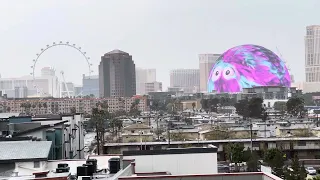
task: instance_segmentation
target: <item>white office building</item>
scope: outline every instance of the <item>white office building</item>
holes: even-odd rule
[[[58,97],[60,96],[60,88],[59,84],[58,77],[53,74],[52,75],[52,70],[50,73],[47,68],[43,68],[45,69],[42,69],[41,76],[33,78],[33,76],[25,76],[18,78],[0,78],[0,90],[3,94],[7,94],[7,97],[12,98],[25,98],[25,97],[27,93],[27,97],[37,97],[41,96],[45,97],[49,96]]]
[[[210,71],[216,61],[221,55],[222,54],[199,54],[199,61],[200,79],[200,91],[203,92],[207,93],[207,83]]]
[[[200,74],[199,69],[176,69],[170,71],[170,88],[179,88],[183,90],[185,94],[186,93],[196,93],[199,91],[200,79]]]
[[[313,26],[308,26],[306,27],[305,46],[305,82],[303,87],[303,91],[306,92],[313,92],[320,91],[320,25],[311,25]]]
[[[162,90],[162,83],[160,82],[158,82],[154,81],[156,82],[151,82],[145,83],[145,87],[144,87],[146,95],[147,94],[151,92],[161,92]]]
[[[142,95],[147,94],[145,89],[146,83],[151,83],[156,81],[156,69],[150,69],[136,68],[136,94]]]

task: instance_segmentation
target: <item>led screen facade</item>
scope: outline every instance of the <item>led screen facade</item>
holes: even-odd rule
[[[208,92],[212,92],[214,91],[219,93],[228,92],[241,92],[243,88],[248,88],[256,86],[280,86],[291,87],[291,81],[289,73],[287,68],[285,64],[276,54],[269,50],[263,47],[255,45],[242,45],[230,49],[221,55],[213,66],[209,74],[208,81]]]

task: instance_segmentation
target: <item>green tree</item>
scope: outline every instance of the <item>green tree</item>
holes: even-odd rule
[[[131,105],[130,109],[129,114],[135,117],[139,115],[140,115],[141,112],[140,112],[138,107],[140,102],[140,99],[135,99],[135,100]]]
[[[110,115],[106,109],[100,108],[93,108],[92,110],[92,114],[90,120],[92,124],[95,124],[95,127],[97,135],[97,144],[98,154],[100,154],[100,151],[101,153],[105,142],[105,125],[107,120],[110,116]]]
[[[254,97],[249,100],[250,99],[245,99],[241,100],[235,104],[235,106],[237,114],[238,114],[244,117],[245,120],[247,117],[258,118],[262,117],[263,109],[263,104],[262,106],[263,100],[263,99],[258,97]]]
[[[276,101],[274,104],[273,108],[278,111],[286,111],[287,106],[286,108],[286,102],[280,101]]]
[[[236,111],[236,113],[244,117],[244,118],[249,117],[250,112],[249,109],[248,104],[249,106],[249,101],[246,97],[246,99],[239,100],[235,105]]]
[[[299,160],[297,156],[295,156],[292,160],[290,169],[289,167],[285,168],[284,175],[286,180],[302,180],[306,178],[307,177],[307,173],[305,169],[304,165],[300,165]]]
[[[108,123],[109,128],[111,128],[113,135],[114,136],[115,136],[117,140],[119,139],[118,136],[121,131],[123,127],[123,123],[120,119],[113,117],[111,117],[111,118]],[[110,115],[112,116],[114,115]]]
[[[247,167],[249,172],[257,172],[258,170],[259,161],[258,161],[259,159],[256,151],[252,151],[252,153],[250,149],[248,149],[247,152],[248,155],[249,153],[249,157],[247,159]]]
[[[46,102],[44,102],[43,105],[45,111],[45,115],[47,112],[47,108],[48,106]]]
[[[258,97],[254,97],[249,100],[249,106],[248,104],[249,111],[250,113],[249,112],[249,117],[260,118],[262,114],[263,110],[263,99]]]
[[[268,149],[265,153],[264,161],[270,166],[274,174],[279,177],[283,177],[284,175],[283,166],[284,168],[284,162],[285,158],[284,157],[284,153],[278,149],[274,148],[270,149]]]
[[[208,114],[209,108],[209,106],[208,99],[201,99],[201,101],[200,101],[202,109],[206,111]]]
[[[72,114],[76,114],[76,108],[75,107],[71,107],[70,110],[71,115]]]
[[[33,105],[29,102],[28,102],[26,103],[25,104],[25,110],[27,115],[30,115],[30,110],[32,106]]]
[[[242,144],[238,143],[230,143],[226,145],[226,151],[225,151],[227,159],[232,163],[235,163],[235,171],[237,172],[239,171],[238,167],[238,163],[240,163],[244,162],[244,146]]]
[[[219,102],[220,104],[220,99],[216,98],[212,99],[209,99],[208,106],[209,104],[209,111],[212,112],[217,112],[218,106]]]
[[[292,97],[294,98],[290,98],[287,102],[286,105],[288,113],[289,113],[295,116],[302,115],[302,114],[304,111],[304,99],[299,97]]]
[[[149,100],[150,109],[153,111],[158,111],[160,106],[160,101],[156,99],[152,99],[154,100]]]
[[[175,109],[174,111],[173,105],[174,104],[171,103],[167,104],[166,109],[166,111],[170,114],[175,114]]]

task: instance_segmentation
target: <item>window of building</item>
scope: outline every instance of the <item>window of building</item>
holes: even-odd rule
[[[306,146],[306,141],[298,141],[297,144],[299,146]]]
[[[40,161],[34,161],[34,168],[40,168]]]

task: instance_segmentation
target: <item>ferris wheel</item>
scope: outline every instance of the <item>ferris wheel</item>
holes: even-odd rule
[[[36,58],[34,60],[33,58],[33,63],[31,67],[32,71],[30,74],[31,76],[32,74],[33,82],[33,86],[37,91],[37,95],[41,96],[39,97],[48,96],[37,84],[36,78],[37,78],[35,73],[36,69],[37,62],[38,62],[42,54],[48,50],[54,47],[61,46],[68,47],[77,50],[82,55],[84,59],[87,63],[88,69],[88,77],[90,78],[93,71],[92,69],[92,65],[90,62],[90,57],[87,56],[86,52],[81,49],[81,47],[77,46],[74,44],[73,43],[60,41],[59,43],[54,42],[51,44],[46,45],[46,47],[45,48],[41,48],[41,52],[36,54]],[[65,81],[64,84],[69,96],[69,92]],[[64,82],[64,75],[63,71],[61,71],[61,75],[62,75]]]

